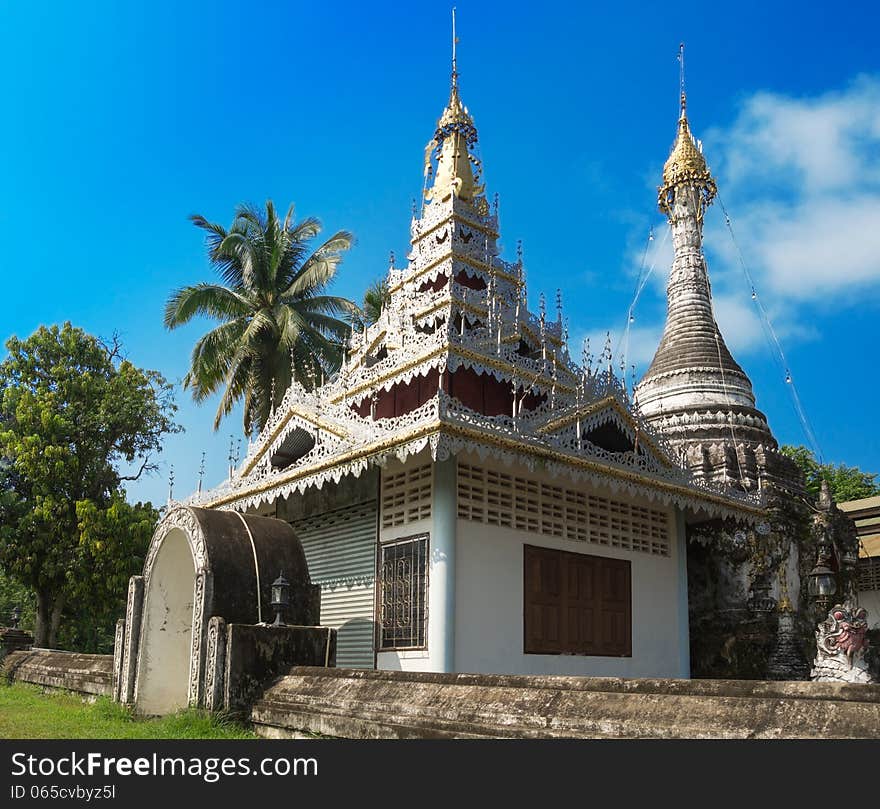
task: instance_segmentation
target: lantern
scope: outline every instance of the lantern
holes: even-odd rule
[[[816,565],[810,572],[808,580],[808,593],[820,607],[827,609],[833,596],[837,593],[836,575],[829,565],[831,561],[831,551],[828,545],[823,542],[819,547]]]
[[[290,584],[284,577],[282,572],[272,585],[272,596],[271,605],[277,614],[273,626],[285,626],[284,613],[290,605]]]

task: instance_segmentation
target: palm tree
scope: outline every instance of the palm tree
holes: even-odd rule
[[[214,423],[215,431],[238,402],[244,400],[244,429],[247,436],[262,428],[294,378],[307,389],[312,389],[339,366],[350,326],[342,319],[358,309],[347,299],[325,294],[345,251],[354,242],[351,233],[340,230],[313,251],[308,243],[322,231],[317,219],[309,217],[295,223],[293,204],[282,221],[270,199],[263,210],[249,205],[239,206],[229,231],[197,214],[190,217],[194,224],[207,232],[206,241],[209,259],[223,284],[201,283],[176,290],[166,302],[164,324],[171,330],[201,314],[221,323],[198,340],[192,352],[190,368],[183,381],[198,403],[223,390]]]
[[[361,311],[361,315],[365,325],[371,325],[377,321],[390,300],[390,291],[387,279],[380,279],[373,282],[366,290],[363,297],[363,305]]]

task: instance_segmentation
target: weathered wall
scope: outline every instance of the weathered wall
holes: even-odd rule
[[[88,654],[42,649],[13,652],[6,657],[0,667],[0,675],[6,679],[91,695],[111,695],[112,683],[113,656]]]
[[[295,665],[318,666],[335,666],[337,632],[328,627],[274,626],[262,626],[233,624],[228,627],[226,643],[225,706],[228,710],[239,711],[248,707],[269,682]]]
[[[266,737],[294,737],[309,733],[351,738],[880,738],[880,687],[824,683],[747,681],[630,680],[575,677],[529,677],[295,668],[266,691],[250,712],[257,732]]]

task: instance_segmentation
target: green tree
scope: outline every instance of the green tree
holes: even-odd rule
[[[293,205],[281,220],[271,200],[263,211],[251,206],[240,206],[229,230],[198,215],[191,217],[195,225],[207,232],[208,257],[223,284],[201,283],[174,291],[166,305],[164,323],[169,330],[186,323],[199,314],[221,323],[197,341],[192,353],[190,368],[183,381],[198,403],[223,390],[214,423],[215,430],[239,401],[244,401],[244,430],[249,435],[263,427],[273,407],[278,405],[293,377],[308,390],[320,383],[322,376],[338,369],[349,327],[344,318],[358,309],[351,301],[325,293],[354,237],[340,230],[312,251],[309,244],[322,230],[314,217],[295,222]]]
[[[21,613],[19,627],[32,632],[34,625],[34,614],[33,595],[31,591],[19,582],[8,576],[0,568],[0,626],[11,626],[12,612],[17,606]]]
[[[36,603],[35,642],[41,646],[54,646],[63,614],[89,614],[97,621],[123,599],[128,576],[139,571],[157,513],[150,504],[126,504],[123,484],[155,468],[154,459],[164,435],[181,429],[172,421],[175,410],[171,387],[157,371],[141,370],[122,357],[118,340],[108,345],[66,322],[62,327],[41,327],[24,342],[12,336],[7,342],[8,357],[0,364],[0,454],[5,460],[0,499],[0,565],[7,574],[33,591]]]
[[[850,467],[843,464],[836,465],[819,462],[811,450],[803,446],[784,445],[780,451],[793,460],[804,474],[808,491],[814,498],[818,498],[822,479],[827,481],[831,494],[837,503],[869,497],[880,494],[880,485],[876,482],[877,474],[864,472],[856,467]]]
[[[377,321],[390,300],[390,290],[386,279],[381,279],[375,281],[368,287],[363,296],[362,314],[364,325],[369,326]]]

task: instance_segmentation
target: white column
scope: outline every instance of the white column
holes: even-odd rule
[[[688,595],[687,554],[686,523],[684,511],[680,508],[675,508],[675,515],[676,527],[675,547],[677,567],[678,600],[679,642],[679,676],[683,678],[690,678],[690,648],[689,625]]]
[[[452,458],[434,463],[434,488],[432,510],[433,529],[430,537],[429,618],[429,652],[432,670],[439,672],[454,672],[455,588],[455,555],[457,514],[456,497],[456,458]]]

